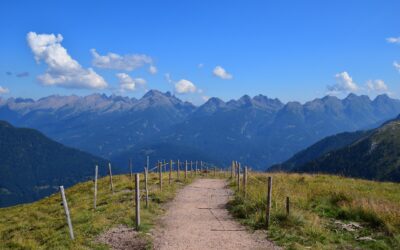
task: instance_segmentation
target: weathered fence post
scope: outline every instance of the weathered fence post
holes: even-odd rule
[[[109,163],[108,167],[109,165],[109,171],[110,183],[110,187],[112,191],[112,193],[114,193],[114,189],[112,175],[111,163]]]
[[[246,199],[247,193],[247,185],[248,171],[247,166],[244,167],[243,176],[243,188],[244,196]]]
[[[268,177],[267,188],[267,199],[266,216],[266,227],[268,231],[270,224],[271,202],[272,196],[272,177]]]
[[[286,197],[286,211],[288,217],[290,214],[290,198],[288,197]]]
[[[169,173],[169,184],[171,184],[172,178],[172,172],[173,162],[174,161],[170,160]]]
[[[146,167],[144,168],[145,184],[145,203],[147,209],[148,207],[148,193],[149,195],[148,188],[148,167]]]
[[[197,177],[198,169],[198,161],[196,161],[195,166],[195,174]]]
[[[187,177],[188,163],[188,162],[186,159],[185,165],[185,169],[184,176],[186,182]]]
[[[135,203],[136,209],[135,207],[136,217],[135,215],[136,230],[139,230],[140,224],[140,198],[139,177],[139,173],[135,174]]]
[[[73,240],[74,240],[74,234],[71,220],[68,206],[63,186],[59,186],[60,189],[62,200],[63,205],[67,221],[67,222],[69,229],[70,238]]]
[[[232,161],[231,170],[231,179],[233,179],[234,167],[234,161]]]
[[[95,168],[95,173],[94,188],[94,209],[96,209],[97,205],[97,188],[98,172],[98,165],[96,165]]]
[[[181,161],[177,160],[177,177],[178,181],[180,177],[180,162]]]
[[[237,191],[240,192],[240,167],[241,169],[240,162],[237,166]]]
[[[132,168],[132,159],[129,159],[129,162],[130,176],[131,181],[133,177]]]
[[[160,191],[162,191],[163,186],[163,182],[162,169],[163,171],[162,167],[162,163],[160,160],[159,165],[159,181]]]
[[[206,177],[208,177],[208,165],[206,165]]]
[[[190,161],[190,172],[192,178],[193,176],[193,163],[194,162]]]
[[[203,162],[201,160],[200,164],[200,168],[202,168],[200,170],[202,175],[203,173]]]

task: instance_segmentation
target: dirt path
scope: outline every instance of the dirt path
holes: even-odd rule
[[[225,207],[231,192],[226,186],[226,182],[219,179],[199,179],[178,192],[176,198],[172,201],[166,214],[161,218],[159,226],[154,231],[154,245],[155,249],[172,249],[176,250],[183,249],[280,249],[267,240],[265,234],[257,234],[247,231],[231,217]]]

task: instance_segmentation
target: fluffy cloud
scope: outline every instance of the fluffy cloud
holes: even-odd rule
[[[142,78],[136,78],[134,79],[127,74],[125,73],[118,73],[116,75],[119,80],[120,88],[121,91],[132,91],[136,90],[138,86],[143,86],[146,84],[146,80]]]
[[[107,84],[104,79],[90,68],[86,69],[82,68],[82,66],[68,54],[67,50],[61,45],[63,38],[61,34],[56,35],[52,34],[37,34],[34,32],[29,32],[27,35],[27,42],[33,53],[37,63],[44,61],[48,67],[46,71],[43,75],[38,76],[38,80],[45,85],[51,85],[69,88],[78,88],[101,89],[107,87]]]
[[[376,80],[369,80],[367,83],[367,88],[369,91],[382,92],[386,92],[388,91],[388,87],[387,86],[384,82],[383,80],[378,79]]]
[[[383,80],[378,79],[376,80],[369,80],[367,83],[367,87],[369,91],[384,92],[388,91],[388,87]]]
[[[155,74],[156,74],[158,70],[157,69],[154,65],[150,65],[148,71],[149,69],[149,73],[154,75]]]
[[[213,71],[214,76],[216,76],[222,79],[232,79],[233,77],[232,75],[228,73],[225,69],[220,66],[216,66]]]
[[[399,63],[395,61],[393,64],[393,65],[395,68],[396,69],[400,72],[400,63]]]
[[[112,69],[130,71],[134,70],[147,64],[151,64],[153,60],[149,56],[141,54],[129,54],[121,56],[115,53],[109,53],[105,55],[99,55],[95,49],[90,49],[93,57],[92,63],[95,67],[108,69]]]
[[[3,88],[5,87],[0,86],[0,94],[5,94],[9,93],[9,89],[7,88]]]
[[[182,79],[175,83],[175,91],[179,94],[193,93],[196,92],[196,87],[191,81],[184,79]]]
[[[389,44],[390,43],[400,44],[400,37],[395,38],[397,37],[389,37],[391,38],[387,38],[386,40]]]
[[[343,93],[354,92],[359,90],[359,88],[347,72],[342,72],[335,75],[336,81],[336,83],[327,87],[330,93],[334,94],[337,93]]]

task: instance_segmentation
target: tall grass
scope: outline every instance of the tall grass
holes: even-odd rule
[[[242,192],[236,192],[235,197],[229,204],[229,208],[233,215],[239,218],[241,222],[255,229],[264,229],[267,186],[267,176],[273,176],[271,225],[267,235],[278,244],[290,249],[400,249],[400,184],[379,182],[346,178],[337,176],[276,173],[272,174],[250,173],[248,180],[247,195],[245,199]],[[362,228],[348,231],[343,228],[341,224],[350,222],[359,222]],[[291,215],[286,214],[286,196],[290,197],[291,205]],[[360,240],[360,237],[370,236],[373,240]],[[232,180],[231,187],[236,191],[236,183]]]
[[[58,193],[34,203],[0,209],[0,249],[109,249],[95,240],[97,236],[108,229],[120,224],[130,227],[134,227],[135,216],[134,191],[134,182],[126,175],[113,176],[115,193],[110,192],[109,177],[99,178],[98,187],[97,210],[93,209],[93,189],[94,185],[92,181],[78,184],[66,190],[66,195],[71,215],[72,222],[75,234],[75,241],[70,241],[60,194]],[[168,173],[163,174],[163,192],[159,192],[158,179],[158,174],[152,172],[149,176],[150,199],[149,208],[145,210],[143,198],[141,204],[141,234],[144,238],[146,233],[153,225],[156,217],[163,212],[162,204],[174,197],[176,190],[180,187],[190,182],[190,178],[184,183],[182,174],[179,181],[175,179],[172,184],[168,186]],[[144,188],[144,178],[141,174],[140,189]]]

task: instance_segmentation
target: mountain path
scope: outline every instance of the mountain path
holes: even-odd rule
[[[253,233],[247,230],[232,218],[226,208],[229,197],[232,193],[224,180],[216,179],[198,179],[178,192],[175,198],[169,205],[166,214],[160,218],[158,225],[153,231],[154,243],[154,249],[172,249],[176,250],[185,249],[281,249],[266,239],[266,232],[257,232]]]

